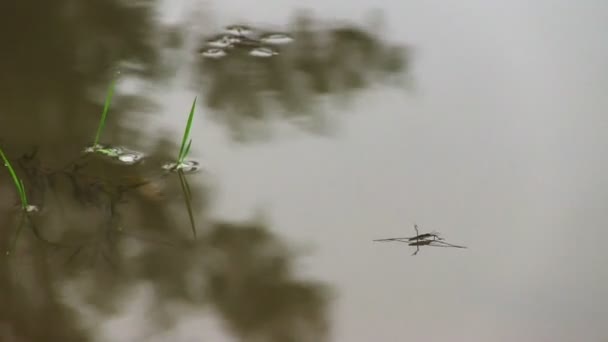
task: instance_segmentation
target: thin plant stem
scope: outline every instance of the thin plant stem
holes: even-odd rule
[[[5,165],[9,171],[9,172],[18,191],[20,198],[22,206],[22,209],[26,209],[28,204],[27,205],[27,200],[22,180],[19,179],[16,174],[11,164],[6,156],[2,150],[1,148],[0,151],[0,156],[3,160]]]
[[[185,199],[192,230],[193,236],[196,240],[197,235],[196,234],[196,230],[193,213],[191,203],[190,191],[189,186],[186,180],[184,175],[183,170],[179,169],[178,171],[178,175],[180,182],[180,184],[185,195]]]
[[[108,89],[102,114],[98,127],[93,145],[93,146],[97,146],[100,137],[104,127],[105,127],[105,123],[107,115],[113,95],[115,86],[116,79],[113,79]]]
[[[189,143],[187,148],[186,145],[186,141],[187,143],[189,137],[196,104],[197,99],[195,96],[189,115],[186,127],[184,133],[177,161],[178,165],[182,163],[190,149],[190,145]]]

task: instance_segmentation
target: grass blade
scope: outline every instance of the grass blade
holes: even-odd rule
[[[93,145],[93,147],[97,145],[102,132],[105,125],[105,122],[112,98],[113,96],[115,85],[116,80],[114,79],[113,79],[109,87],[105,101],[104,107],[100,121],[98,127]]]
[[[191,192],[185,173],[180,168],[178,175],[183,183],[184,184],[185,194],[190,202],[192,200],[192,196]]]
[[[191,138],[182,157],[182,159],[180,163],[183,162],[188,155],[191,147],[192,140]]]
[[[193,234],[193,235],[196,240],[196,229],[192,210],[191,201],[190,191],[189,186],[185,178],[183,171],[181,170],[182,169],[178,170],[178,176],[180,180],[180,184],[184,193],[185,197],[186,204]]]
[[[22,205],[24,206],[24,210],[27,207],[28,203],[24,185],[22,180],[20,179],[19,178],[20,184],[20,195],[22,203]]]
[[[183,160],[184,157],[185,159],[185,155],[186,141],[188,140],[190,133],[191,126],[192,124],[193,116],[197,99],[195,96],[192,106],[187,123],[184,133],[177,162],[179,163],[180,165]]]
[[[6,156],[3,152],[1,148],[0,150],[0,156],[3,160],[5,165],[9,171],[10,174],[16,187],[20,197],[22,203],[22,207],[26,209],[27,203],[27,199],[26,199],[22,181],[18,178],[12,166]]]

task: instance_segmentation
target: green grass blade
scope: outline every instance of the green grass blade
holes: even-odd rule
[[[194,113],[197,99],[195,96],[192,106],[187,123],[183,137],[178,158],[178,164],[180,164],[185,156],[186,141],[188,140],[192,123]]]
[[[3,160],[6,167],[7,167],[19,194],[20,198],[22,202],[22,206],[24,209],[27,205],[24,189],[23,190],[22,184],[23,184],[17,176],[9,161],[6,156],[3,152],[1,148],[0,150],[0,156]]]
[[[97,145],[102,132],[105,125],[105,123],[107,115],[113,95],[115,86],[116,79],[113,79],[109,87],[105,101],[104,108],[100,120],[96,134],[93,146]]]
[[[185,150],[180,163],[183,162],[188,155],[191,147],[192,140],[191,138],[186,148],[186,150]]]
[[[25,209],[26,208],[28,204],[27,199],[25,188],[22,180],[20,178],[20,195],[22,203],[23,209]]]
[[[191,201],[190,191],[189,186],[185,178],[183,171],[181,170],[182,169],[178,170],[178,175],[182,189],[183,193],[184,192],[186,204],[191,225],[192,232],[195,239],[197,238],[195,224],[192,210]]]

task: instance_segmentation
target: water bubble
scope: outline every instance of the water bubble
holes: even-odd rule
[[[265,34],[260,37],[260,41],[265,44],[278,45],[282,45],[291,43],[294,39],[290,36],[288,34],[280,33],[267,33],[269,34]]]
[[[271,49],[263,47],[259,47],[250,51],[249,55],[256,57],[261,57],[265,58],[273,56],[278,54],[279,53]]]

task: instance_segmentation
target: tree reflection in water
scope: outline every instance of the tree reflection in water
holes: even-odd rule
[[[208,34],[200,39],[198,50],[200,54],[197,79],[199,86],[204,85],[207,104],[216,112],[215,118],[228,126],[235,138],[246,140],[252,139],[250,122],[272,119],[269,113],[281,112],[284,118],[292,119],[317,133],[323,133],[328,129],[321,95],[333,95],[344,96],[407,70],[410,57],[409,48],[388,44],[378,31],[374,32],[382,18],[381,13],[372,11],[373,27],[368,30],[351,24],[316,24],[309,12],[303,11],[296,16],[289,33],[294,40],[288,44],[266,44],[278,53],[270,58],[256,58],[247,53],[235,53],[238,47],[225,48],[223,44],[210,44],[225,34],[227,30]],[[259,41],[264,39],[265,28],[252,27],[252,34],[247,36]]]
[[[208,213],[213,189],[204,175],[198,175],[192,187],[194,207],[198,209],[200,237],[193,241],[183,212],[180,188],[177,177],[163,176],[162,164],[174,157],[177,144],[160,137],[143,162],[129,167],[91,156],[80,163],[71,163],[90,142],[97,123],[105,90],[116,68],[126,77],[137,77],[152,84],[168,80],[168,62],[159,59],[159,49],[182,49],[180,31],[174,27],[165,29],[153,19],[155,1],[138,1],[134,6],[120,0],[52,1],[19,0],[0,3],[0,41],[4,42],[0,55],[0,144],[14,163],[28,190],[28,200],[42,207],[42,211],[31,219],[44,238],[58,243],[59,247],[37,240],[30,229],[23,229],[14,255],[0,259],[0,341],[88,341],[95,337],[82,326],[78,314],[65,305],[71,296],[79,296],[102,313],[110,315],[119,308],[128,289],[147,280],[156,288],[155,309],[148,319],[160,330],[175,323],[167,304],[177,302],[211,308],[226,321],[232,333],[245,341],[325,341],[329,330],[327,313],[328,289],[320,283],[295,278],[291,252],[262,223],[217,222]],[[300,18],[293,28],[294,44],[272,60],[228,59],[210,68],[208,63],[199,65],[208,77],[207,105],[219,110],[218,117],[232,129],[245,126],[239,123],[266,117],[265,95],[269,90],[287,114],[314,118],[317,108],[314,104],[320,94],[338,94],[369,85],[379,74],[396,72],[405,66],[392,47],[383,47],[378,38],[352,26],[337,28],[320,33],[307,27],[306,18]],[[144,95],[116,94],[102,139],[117,145],[137,146],[143,138],[140,131],[127,130],[121,123],[136,118],[129,111],[155,104]],[[8,173],[0,171],[0,248],[6,249],[20,213],[14,206],[16,199]],[[319,33],[333,42],[328,50],[321,47]],[[157,33],[164,36],[169,45],[159,44]]]

